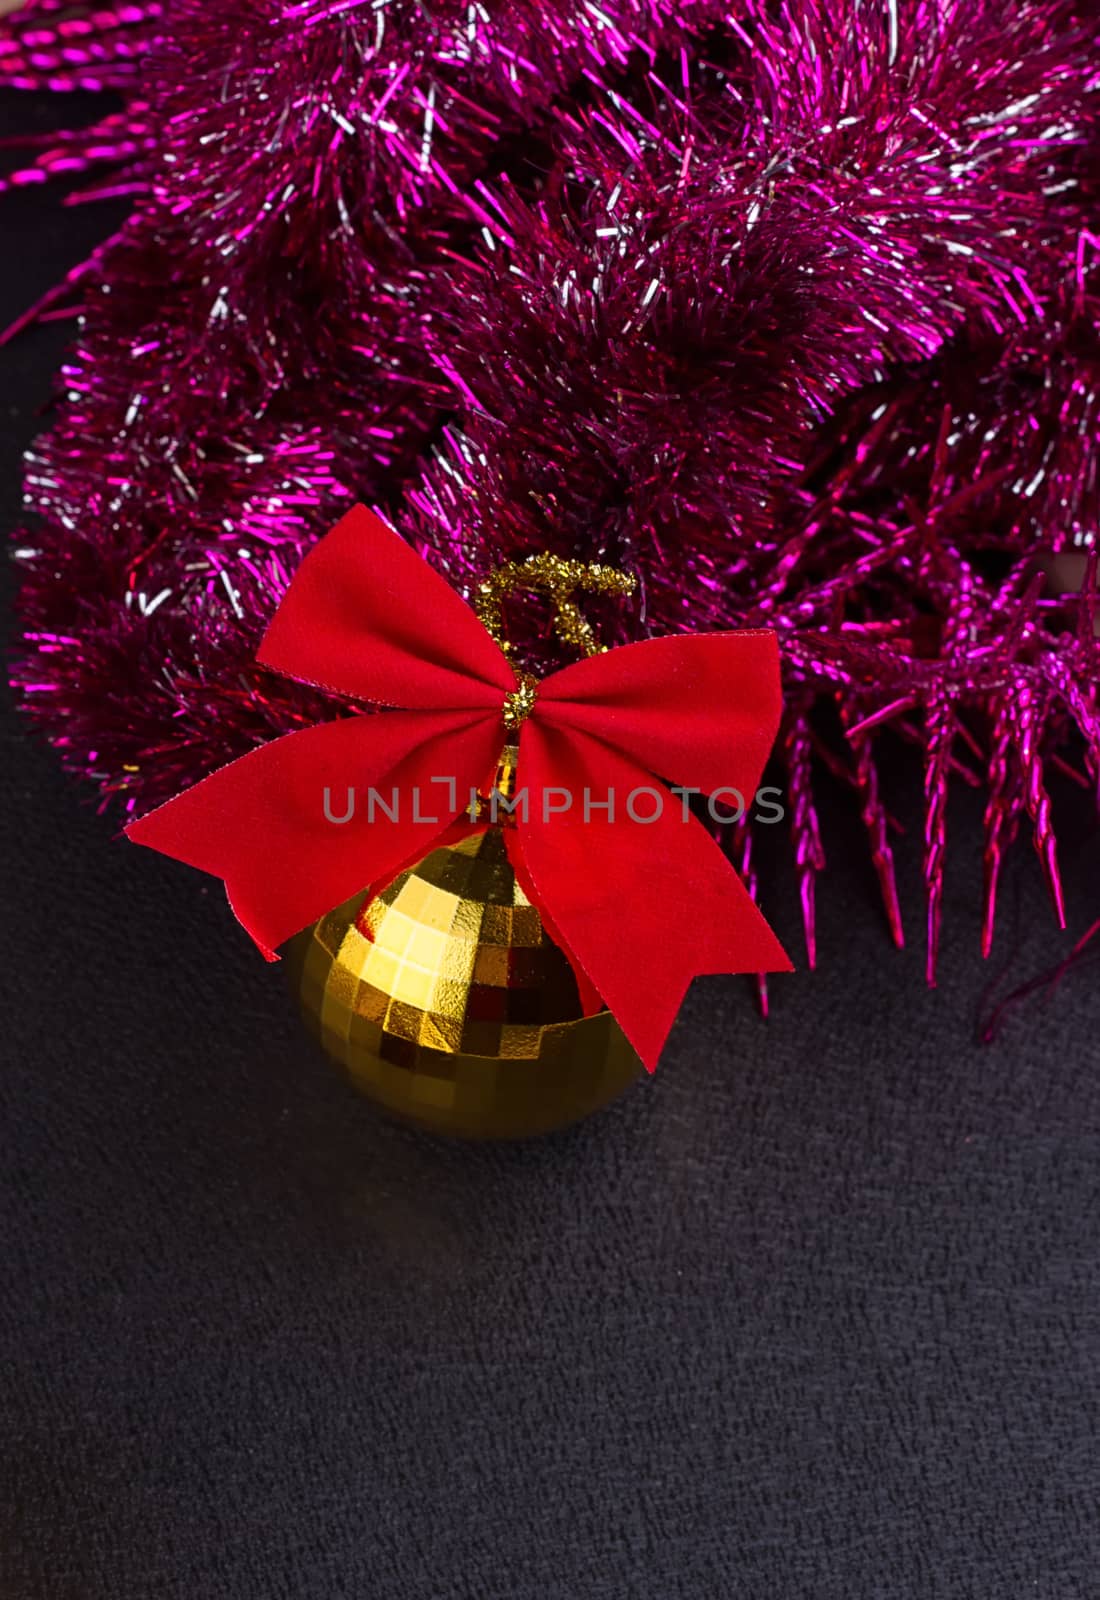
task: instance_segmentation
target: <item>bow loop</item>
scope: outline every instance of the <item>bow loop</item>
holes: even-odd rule
[[[775,633],[761,629],[698,635],[673,635],[628,645],[579,661],[554,674],[542,684],[538,718],[547,725],[590,735],[668,781],[709,794],[723,787],[736,790],[748,808],[777,732],[781,710],[778,649]]]
[[[223,879],[236,916],[269,960],[278,945],[360,890],[385,887],[405,864],[422,857],[468,803],[469,792],[493,771],[500,744],[498,719],[478,712],[391,712],[343,718],[281,737],[226,766],[126,828],[128,837]]]
[[[357,505],[306,555],[265,635],[256,659],[276,672],[361,700],[411,709],[442,710],[499,708],[505,695],[516,689],[515,674],[501,650],[463,599],[377,516]]]

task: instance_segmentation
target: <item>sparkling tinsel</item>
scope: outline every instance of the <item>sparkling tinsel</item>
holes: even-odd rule
[[[880,763],[899,734],[923,750],[929,977],[936,971],[950,782],[985,783],[985,947],[991,944],[1003,853],[1026,826],[1062,911],[1048,775],[1057,764],[1100,793],[1095,534],[1100,503],[1100,344],[1096,321],[1100,230],[1100,22],[1094,5],[1053,0],[530,0],[103,0],[94,6],[35,0],[0,25],[0,86],[115,89],[125,100],[94,127],[59,136],[6,180],[9,186],[95,173],[93,192],[133,193],[133,216],[63,289],[82,309],[54,426],[28,457],[21,687],[24,703],[74,767],[139,809],[331,704],[261,673],[251,660],[264,625],[304,550],[352,497],[375,503],[465,590],[496,563],[541,550],[628,566],[640,583],[625,633],[766,623],[782,634],[787,712],[779,750],[808,954],[814,960],[816,882],[825,864],[814,791],[823,761],[849,785],[861,814],[894,939],[903,937]],[[1044,563],[1065,550],[1087,557],[1080,594],[1051,592]],[[730,843],[755,893],[751,830],[739,824]]]

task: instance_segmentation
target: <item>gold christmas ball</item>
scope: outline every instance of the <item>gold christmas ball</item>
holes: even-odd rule
[[[329,1055],[347,1069],[355,1085],[397,1116],[439,1132],[468,1137],[515,1138],[536,1135],[567,1125],[606,1104],[641,1073],[641,1063],[609,1011],[584,1018],[570,962],[550,937],[513,874],[500,826],[493,826],[454,845],[436,849],[377,896],[356,895],[298,936],[288,951],[289,968],[305,1019]]]

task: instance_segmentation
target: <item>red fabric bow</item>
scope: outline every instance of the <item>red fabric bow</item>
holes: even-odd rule
[[[516,686],[515,670],[471,608],[391,530],[364,507],[356,507],[311,551],[288,589],[261,644],[258,661],[275,671],[348,696],[406,709],[336,719],[277,739],[216,772],[127,828],[129,838],[223,878],[235,914],[270,960],[276,946],[365,886],[378,890],[443,839],[475,826],[462,820],[474,791],[491,780],[505,741],[502,704]],[[772,631],[744,631],[667,637],[616,648],[545,677],[519,736],[518,783],[528,791],[528,813],[505,831],[516,875],[573,964],[589,1004],[607,1003],[646,1065],[652,1070],[690,980],[705,972],[790,970],[792,964],[706,828],[653,775],[706,794],[732,788],[750,805],[780,719],[778,648]],[[330,816],[343,816],[350,794],[374,790],[396,817],[360,802],[342,825],[325,816],[324,789],[330,790]],[[599,806],[614,795],[614,816]]]

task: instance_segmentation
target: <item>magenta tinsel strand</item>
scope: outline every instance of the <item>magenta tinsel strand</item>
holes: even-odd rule
[[[0,86],[19,89],[66,91],[128,90],[136,85],[142,56],[161,36],[169,0],[99,0],[94,4],[42,4],[40,0],[28,0],[23,6],[0,19]]]
[[[1016,773],[1012,758],[1012,743],[1008,716],[1002,707],[993,724],[992,743],[989,761],[989,786],[984,819],[984,897],[981,941],[983,956],[989,957],[993,944],[1000,877],[1005,854],[1016,834],[1020,803],[1017,791]]]
[[[30,150],[44,143],[48,146],[32,163],[0,178],[0,193],[44,183],[54,178],[69,182],[101,167],[122,168],[133,174],[132,192],[143,192],[147,181],[141,175],[157,151],[141,89],[142,64],[163,37],[168,0],[98,0],[93,4],[29,0],[0,19],[0,89],[85,93],[109,90],[128,95],[126,107],[88,127],[74,128],[44,139],[34,135],[8,144]]]
[[[1050,970],[1039,974],[1016,988],[997,1004],[978,1035],[984,1043],[992,1042],[997,1036],[1007,1014],[1015,1007],[1035,994],[1046,991],[1044,999],[1051,1000],[1058,985],[1070,972],[1090,962],[1095,963],[1100,953],[1100,944],[1096,941],[1100,932],[1100,918],[1089,927],[1070,952]]]
[[[897,886],[893,851],[889,837],[890,825],[888,815],[881,799],[878,768],[876,763],[873,737],[867,733],[852,734],[849,730],[849,739],[855,759],[855,780],[860,799],[862,817],[891,935],[896,947],[903,948],[905,943],[904,930]],[[845,724],[851,724],[853,713],[850,700],[843,708]]]
[[[1100,520],[1100,135],[1097,16],[1069,0],[745,0],[520,0],[508,5],[409,0],[35,0],[0,24],[0,85],[115,90],[125,102],[94,125],[28,148],[8,187],[63,177],[135,197],[132,219],[43,304],[82,312],[51,429],[28,456],[20,696],[65,759],[128,808],[144,808],[261,741],[323,713],[326,702],[255,668],[254,647],[308,546],[355,496],[375,503],[462,588],[500,560],[544,549],[626,564],[639,578],[639,602],[599,617],[609,639],[692,628],[766,624],[779,630],[790,711],[781,751],[807,949],[816,958],[815,883],[824,864],[810,769],[821,757],[855,792],[894,940],[903,933],[879,764],[894,732],[923,750],[929,977],[936,971],[949,785],[986,783],[984,947],[990,946],[1002,860],[1025,815],[1060,908],[1049,773],[1076,732],[1100,800],[1094,540]],[[1092,552],[1083,599],[1039,591],[1032,574],[1058,553]],[[527,613],[536,665],[552,658],[543,615]],[[841,714],[835,748],[814,720],[823,707]],[[732,844],[755,889],[749,832]]]
[[[750,808],[746,806],[737,820],[729,828],[729,850],[733,862],[752,900],[759,904],[759,881],[753,859],[753,840]],[[767,973],[757,973],[751,978],[760,1015],[766,1020],[769,1015],[770,1006]]]
[[[1035,848],[1043,868],[1059,927],[1065,927],[1064,898],[1057,858],[1049,795],[1044,781],[1041,742],[1047,707],[1041,704],[1029,676],[1020,672],[1012,691],[1010,716],[1015,735],[1017,756],[1023,777],[1024,803],[1033,823]]]
[[[1094,795],[1100,807],[1100,708],[1097,704],[1097,687],[1100,683],[1100,643],[1094,635],[1089,654],[1083,661],[1074,662],[1066,657],[1048,653],[1039,663],[1045,683],[1065,710],[1071,723],[1085,738],[1085,768],[1091,777]]]
[[[925,776],[924,873],[926,889],[926,979],[931,986],[936,982],[941,927],[946,847],[946,811],[950,753],[955,734],[954,716],[946,696],[938,693],[927,705],[925,724]]]
[[[812,970],[816,965],[817,955],[816,912],[816,878],[826,865],[812,785],[812,743],[811,732],[805,716],[796,714],[789,717],[783,739],[787,770],[791,833],[794,846],[807,961]]]

